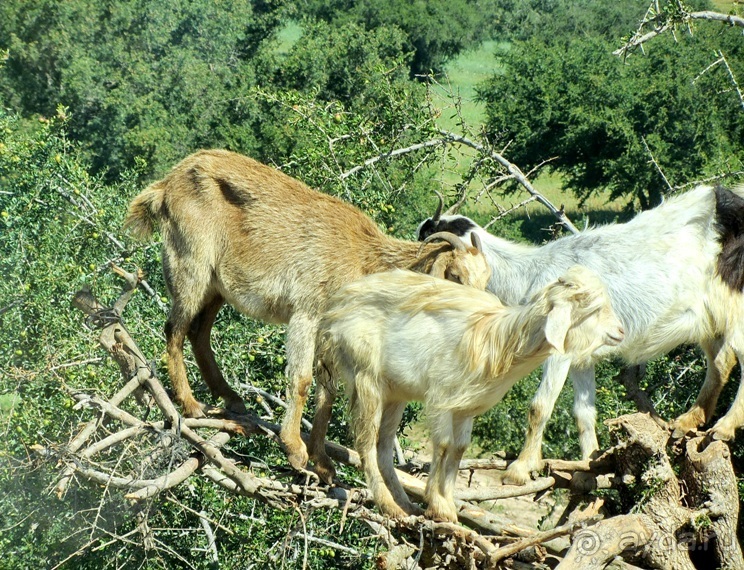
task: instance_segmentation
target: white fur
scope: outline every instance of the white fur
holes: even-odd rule
[[[617,354],[630,363],[642,363],[685,343],[698,343],[703,347],[709,362],[708,375],[695,406],[674,423],[679,430],[690,431],[710,419],[717,398],[734,362],[732,351],[741,360],[744,355],[742,299],[740,294],[732,292],[718,277],[716,267],[720,246],[715,226],[715,197],[711,187],[701,186],[687,193],[670,198],[655,209],[643,212],[626,224],[610,224],[558,239],[541,247],[518,244],[496,237],[477,226],[475,230],[493,270],[488,289],[507,303],[517,303],[577,262],[599,273],[607,284],[613,308],[623,324],[627,337],[620,346],[605,349],[605,354]],[[594,368],[574,364],[561,355],[546,362],[541,385],[531,406],[526,444],[518,460],[511,465],[506,480],[515,483],[525,483],[531,470],[541,467],[541,435],[569,370],[575,387],[575,413],[579,429],[582,454],[586,459],[598,447],[595,433]],[[744,396],[741,392],[729,411],[711,430],[720,439],[732,439],[736,428],[744,424]],[[744,187],[739,187],[734,193],[744,197]],[[448,216],[441,219],[449,222],[458,216]]]
[[[619,320],[612,312],[603,282],[591,271],[575,266],[557,281],[539,290],[526,305],[505,307],[495,296],[422,275],[400,270],[369,276],[342,287],[330,302],[319,329],[319,352],[325,364],[345,381],[351,405],[357,449],[362,460],[369,487],[382,511],[395,517],[418,512],[406,496],[393,470],[392,443],[406,403],[412,400],[423,401],[430,421],[434,452],[427,489],[428,515],[437,519],[457,521],[453,497],[454,483],[460,459],[469,442],[473,417],[496,404],[516,381],[528,374],[553,352],[565,353],[577,361],[590,362],[594,353],[603,346],[618,344],[624,336]]]

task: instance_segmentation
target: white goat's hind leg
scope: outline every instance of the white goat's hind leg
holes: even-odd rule
[[[448,505],[449,515],[449,519],[453,522],[457,522],[457,511],[454,500],[454,493],[461,459],[470,442],[473,423],[473,417],[467,417],[463,418],[456,418],[453,423],[454,445],[450,448],[450,452],[445,459],[444,468],[445,471],[443,495]]]
[[[528,425],[525,444],[517,460],[511,463],[503,476],[503,482],[508,484],[523,485],[529,481],[531,471],[542,468],[542,436],[546,425],[552,413],[556,401],[565,382],[570,366],[570,358],[554,355],[547,359],[543,366],[542,380],[536,394],[531,403],[528,418]]]
[[[316,318],[300,313],[295,313],[290,319],[286,334],[287,374],[289,381],[287,392],[288,405],[281,428],[280,437],[286,449],[289,463],[295,468],[301,470],[307,465],[308,453],[300,434],[302,415],[312,382],[315,345],[318,322]]]
[[[594,452],[599,449],[596,433],[596,406],[595,402],[596,392],[595,371],[593,366],[585,368],[570,368],[570,374],[574,389],[574,414],[578,429],[580,447],[583,459],[589,459]]]
[[[423,514],[423,510],[411,502],[401,484],[396,474],[393,462],[395,437],[406,406],[403,402],[385,403],[383,408],[378,438],[377,451],[378,455],[377,459],[379,468],[386,486],[390,491],[396,503],[409,514],[414,515]]]
[[[731,371],[736,362],[736,355],[729,345],[725,343],[722,339],[718,338],[700,343],[706,355],[707,365],[706,378],[694,405],[686,412],[677,418],[672,424],[674,430],[673,437],[679,438],[703,425],[710,420],[714,412],[717,401],[721,391],[728,380]]]
[[[429,414],[430,418],[432,443],[432,459],[425,494],[428,505],[426,516],[435,520],[457,522],[456,513],[445,497],[447,473],[447,461],[454,448],[454,429],[452,412],[440,410],[433,413],[430,409]]]
[[[729,410],[709,431],[712,435],[714,439],[728,441],[734,439],[736,429],[740,427],[744,426],[744,363],[744,351],[736,349],[735,356],[739,361],[742,368],[742,372],[739,385],[736,396]]]
[[[351,410],[355,435],[355,444],[360,457],[367,484],[379,509],[385,514],[393,518],[404,518],[408,513],[398,505],[391,492],[388,488],[379,467],[378,446],[382,421],[383,409],[381,398],[373,377],[364,373],[360,373],[356,376],[351,398]]]

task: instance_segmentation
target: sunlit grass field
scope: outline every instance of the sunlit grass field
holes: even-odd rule
[[[497,54],[509,49],[509,44],[504,42],[486,41],[476,49],[467,51],[448,63],[444,73],[432,90],[433,103],[443,110],[438,122],[441,128],[468,136],[476,136],[480,131],[485,120],[485,107],[477,101],[477,85],[500,71]],[[545,171],[530,179],[535,189],[558,207],[564,205],[567,216],[580,228],[586,223],[594,224],[612,221],[623,209],[625,202],[609,202],[605,196],[599,195],[591,196],[581,207],[572,192],[563,190],[559,176]],[[498,212],[493,201],[507,210],[529,197],[525,190],[504,197],[495,189],[490,198],[481,195],[479,200],[468,200],[463,209],[463,213],[476,217],[480,223],[486,223]],[[459,183],[475,155],[475,151],[463,146],[448,157],[437,176],[443,190],[453,196],[453,187]],[[529,220],[528,226],[539,232],[539,224],[551,225],[556,221],[545,207],[538,203],[534,202],[509,215],[507,219]],[[476,181],[471,186],[470,195],[476,197],[483,182]],[[509,159],[508,151],[503,155]]]
[[[477,88],[479,84],[500,71],[497,55],[509,49],[509,43],[490,40],[473,49],[466,51],[448,63],[443,74],[437,78],[431,89],[432,104],[442,111],[437,123],[440,128],[476,139],[481,131],[486,117],[484,104],[477,102]],[[624,202],[608,202],[607,198],[601,195],[592,196],[580,207],[576,198],[571,192],[563,190],[560,177],[546,171],[530,178],[534,187],[557,207],[564,206],[568,217],[578,226],[612,221],[625,205]],[[477,218],[479,222],[486,223],[499,212],[493,202],[507,210],[529,197],[525,190],[508,196],[502,196],[497,189],[489,197],[483,196],[477,197],[484,181],[475,180],[471,185],[470,197],[463,208],[463,213]],[[442,162],[435,173],[435,179],[443,192],[453,198],[456,185],[461,182],[475,155],[475,151],[467,147],[456,147]],[[550,226],[555,220],[540,203],[532,203],[507,216],[509,220],[523,220],[539,234],[539,224]],[[302,34],[302,28],[299,23],[291,22],[279,33],[277,49],[278,53],[286,53]],[[734,2],[727,0],[721,0],[716,8],[723,11],[725,6],[733,6]]]

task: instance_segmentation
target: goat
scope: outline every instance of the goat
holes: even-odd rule
[[[577,362],[591,362],[593,353],[602,346],[619,344],[624,336],[620,323],[611,310],[604,285],[594,273],[578,265],[535,294],[524,306],[505,306],[491,293],[470,290],[428,276],[400,270],[368,276],[342,287],[332,299],[319,327],[318,351],[329,370],[345,382],[350,404],[355,440],[369,488],[383,513],[395,518],[420,512],[409,500],[395,474],[393,464],[393,441],[407,401],[422,400],[431,425],[433,456],[425,495],[428,505],[426,515],[437,520],[458,521],[453,496],[458,464],[469,442],[474,417],[499,402],[516,381],[528,374],[553,352],[569,355]],[[319,381],[319,389],[328,389]]]
[[[464,216],[436,216],[421,223],[417,233],[420,240],[435,231],[450,231],[463,237],[478,234],[493,272],[487,289],[507,303],[516,303],[564,271],[569,266],[578,263],[596,271],[607,283],[611,302],[626,331],[626,341],[606,354],[618,354],[630,364],[641,364],[685,343],[697,343],[703,348],[708,364],[705,382],[693,407],[671,423],[677,438],[711,420],[719,394],[737,360],[744,358],[744,317],[742,295],[744,281],[744,186],[732,190],[703,186],[670,198],[654,209],[637,214],[631,221],[591,228],[579,234],[563,237],[539,247],[519,244],[495,237]],[[518,459],[510,465],[504,481],[521,485],[542,465],[541,436],[569,371],[575,388],[574,409],[583,457],[588,459],[598,447],[595,431],[595,369],[558,354],[545,362],[542,381],[529,409],[526,443]],[[733,439],[737,427],[744,425],[744,382],[729,411],[708,432],[717,439]]]
[[[176,399],[186,416],[199,417],[211,410],[195,400],[187,379],[183,353],[184,338],[189,337],[199,369],[213,396],[222,398],[228,410],[244,414],[246,409],[240,396],[226,383],[216,363],[209,337],[216,315],[225,302],[251,317],[274,323],[287,323],[286,344],[289,406],[284,418],[280,436],[293,467],[303,469],[307,462],[307,450],[300,436],[301,415],[312,379],[317,323],[329,297],[343,284],[364,275],[399,267],[420,271],[483,289],[491,273],[474,237],[471,248],[454,235],[437,233],[433,238],[446,240],[448,244],[422,244],[388,237],[360,210],[338,199],[313,190],[301,182],[245,156],[222,150],[201,150],[182,160],[165,178],[149,186],[131,202],[124,225],[137,237],[149,237],[158,221],[162,231],[163,269],[172,304],[165,328],[169,374]]]

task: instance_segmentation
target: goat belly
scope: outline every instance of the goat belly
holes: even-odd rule
[[[262,321],[275,324],[283,324],[288,322],[291,315],[291,309],[283,303],[281,303],[277,300],[271,300],[262,295],[250,292],[242,292],[238,295],[230,294],[226,291],[222,293],[227,302],[240,312],[253,318],[262,320]]]

